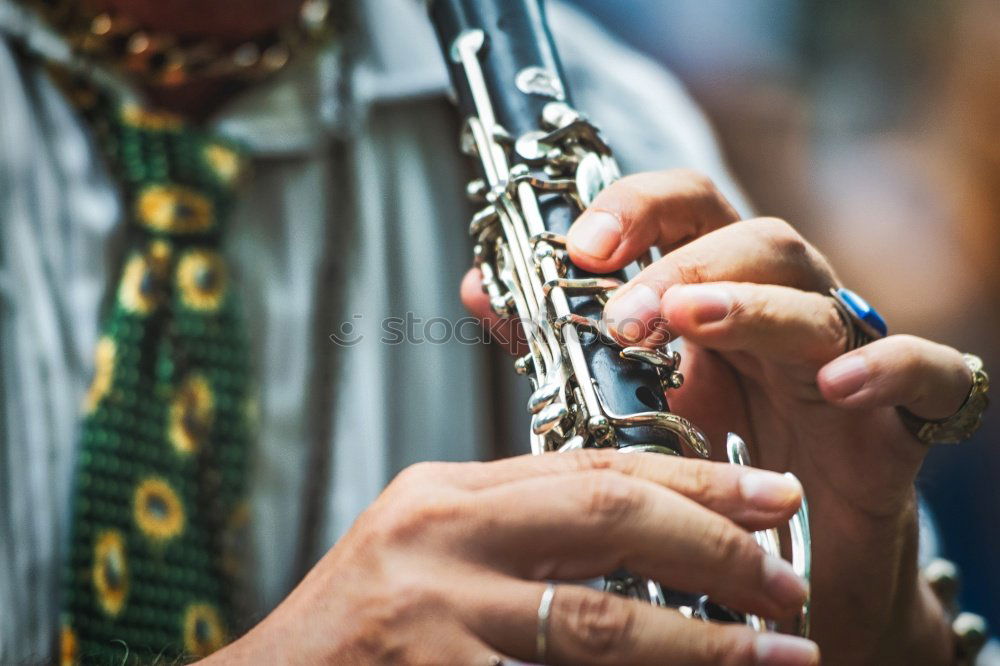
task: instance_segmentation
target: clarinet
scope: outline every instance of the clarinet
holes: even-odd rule
[[[619,169],[599,130],[572,105],[540,0],[429,0],[430,14],[443,51],[464,122],[460,138],[461,150],[475,161],[480,175],[467,185],[468,196],[481,206],[468,227],[474,243],[474,264],[483,273],[482,288],[500,317],[518,317],[529,352],[514,362],[516,373],[528,376],[533,390],[529,400],[531,449],[534,454],[589,448],[613,448],[622,451],[710,457],[710,445],[702,430],[669,410],[665,392],[682,384],[677,351],[620,345],[606,331],[600,318],[610,293],[625,281],[625,272],[597,275],[578,268],[568,260],[565,237],[571,224],[602,189],[621,176]],[[673,607],[694,618],[743,622],[759,630],[775,630],[773,623],[753,615],[736,613],[711,602],[706,596],[666,591],[657,583],[620,570],[606,576],[604,589],[659,606]],[[808,516],[805,502],[789,524],[793,566],[800,576],[810,576]],[[750,464],[747,446],[735,433],[728,434],[727,453],[732,464]],[[780,557],[779,531],[769,530],[753,535],[764,550]],[[797,631],[805,636],[808,631],[808,602],[800,614]],[[648,254],[638,262],[641,268],[652,260]]]

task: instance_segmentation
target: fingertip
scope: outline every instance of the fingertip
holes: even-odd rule
[[[627,344],[639,344],[659,334],[664,322],[660,312],[660,295],[651,287],[641,282],[631,284],[618,291],[606,305],[603,314],[604,325],[621,342]]]
[[[802,501],[803,491],[801,484],[794,476],[788,476],[765,470],[749,468],[740,476],[739,483],[740,494],[744,501],[760,510],[778,512],[793,512],[798,509]]]
[[[762,666],[817,666],[820,662],[820,651],[818,646],[815,642],[801,637],[769,632],[764,632],[754,636],[754,653],[756,663]]]
[[[477,268],[472,268],[464,275],[460,285],[460,297],[463,304],[472,314],[481,317],[486,317],[490,310],[489,297],[482,289],[482,272]]]
[[[871,378],[871,370],[868,363],[863,354],[859,353],[843,355],[826,364],[817,373],[816,381],[821,394],[826,401],[836,404],[848,406],[855,401]]]
[[[590,269],[582,264],[604,268],[621,244],[623,235],[623,224],[616,214],[603,210],[588,209],[572,225],[567,235],[567,248],[572,259],[582,267]]]
[[[460,283],[460,289],[463,295],[468,292],[481,292],[482,288],[481,284],[482,280],[482,273],[480,269],[476,267],[472,267],[467,270]]]

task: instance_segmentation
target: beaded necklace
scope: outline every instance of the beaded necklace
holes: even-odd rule
[[[328,38],[333,31],[330,0],[304,0],[295,19],[251,40],[232,45],[205,38],[187,39],[165,32],[154,31],[137,24],[127,16],[111,11],[94,11],[87,0],[27,0],[63,37],[79,57],[111,66],[134,81],[145,85],[170,88],[199,80],[209,80],[254,82],[273,74],[287,65],[297,53]]]

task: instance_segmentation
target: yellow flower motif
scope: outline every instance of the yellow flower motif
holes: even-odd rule
[[[158,277],[157,272],[144,255],[136,253],[128,259],[124,268],[123,275],[118,291],[118,300],[122,307],[131,312],[141,315],[149,314],[156,306],[159,300]]]
[[[116,530],[105,530],[100,533],[96,540],[92,573],[93,582],[100,605],[107,614],[115,617],[123,608],[128,590],[128,568],[122,535]]]
[[[180,287],[181,299],[185,305],[193,310],[216,310],[225,294],[227,281],[226,266],[219,255],[208,250],[192,250],[183,256],[177,266],[177,282]]]
[[[92,412],[111,388],[113,376],[116,352],[116,344],[111,338],[104,336],[98,341],[95,352],[95,369],[93,378],[84,400],[84,409],[86,413]]]
[[[76,636],[71,627],[67,625],[63,625],[61,629],[60,638],[60,666],[75,666],[78,662],[78,644]]]
[[[211,605],[204,603],[194,603],[186,608],[183,618],[183,638],[186,651],[194,656],[205,657],[222,647],[226,641],[226,633],[223,627],[218,611]]]
[[[214,397],[210,386],[205,378],[200,375],[190,375],[178,388],[170,408],[169,421],[169,437],[175,449],[181,454],[189,454],[197,450],[207,437],[213,419],[214,409]]]
[[[182,126],[182,120],[180,116],[168,113],[147,110],[136,104],[125,104],[122,109],[122,121],[136,128],[150,130],[176,130]]]
[[[243,161],[237,153],[229,148],[219,144],[210,144],[204,148],[204,157],[221,182],[232,185],[239,177],[244,167]]]
[[[133,510],[135,521],[143,532],[153,540],[164,541],[176,536],[183,530],[185,523],[184,511],[180,498],[169,484],[161,478],[151,477],[141,482],[135,492]]]
[[[194,233],[203,232],[211,228],[214,223],[214,207],[210,200],[192,189],[177,185],[150,185],[143,189],[136,199],[136,211],[139,221],[152,230],[173,233]]]

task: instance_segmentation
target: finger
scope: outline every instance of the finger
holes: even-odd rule
[[[463,304],[470,313],[477,317],[483,318],[492,317],[498,317],[493,311],[488,296],[485,292],[482,285],[483,276],[481,271],[477,268],[470,268],[463,277],[460,286],[460,297]]]
[[[616,451],[592,449],[540,456],[526,455],[488,463],[426,463],[410,468],[425,477],[417,483],[435,483],[446,481],[467,490],[482,490],[527,479],[600,471],[608,471],[651,482],[680,494],[735,522],[748,529],[762,529],[775,526],[787,520],[800,506],[802,494],[801,485],[794,479],[777,473],[750,467],[649,453],[622,454]]]
[[[697,594],[705,593],[728,607],[776,618],[790,617],[800,609],[808,589],[786,561],[765,553],[750,534],[724,517],[679,494],[651,482],[605,471],[531,479],[505,484],[475,495],[471,506],[483,515],[491,515],[482,534],[472,541],[484,549],[477,556],[514,576],[536,579],[582,580],[622,568],[659,581],[669,588]]]
[[[700,346],[719,351],[752,351],[761,357],[781,362],[824,364],[844,352],[847,335],[846,328],[831,298],[825,295],[782,286],[744,283],[719,282],[693,285],[675,285],[667,289],[660,302],[661,312],[671,331]],[[812,383],[814,376],[810,371],[807,380]]]
[[[817,380],[821,392],[828,401],[840,406],[852,408],[871,408],[881,406],[903,406],[922,418],[931,419],[948,418],[959,409],[968,395],[972,384],[972,375],[961,354],[953,348],[909,335],[894,335],[876,341],[837,358],[819,370]]]
[[[537,655],[538,608],[546,584],[511,580],[488,586],[492,594],[480,596],[469,616],[471,629],[492,645],[516,658],[531,662],[543,657],[546,664],[618,665],[681,664],[692,666],[811,666],[819,663],[819,648],[809,640],[778,634],[758,633],[742,625],[713,623],[685,618],[676,610],[659,608],[622,597],[576,585],[558,585],[552,599],[545,639],[545,655]]]
[[[464,306],[475,317],[479,318],[489,334],[490,341],[496,342],[503,346],[508,352],[516,356],[524,355],[528,351],[526,341],[520,325],[520,320],[516,317],[501,317],[494,312],[490,303],[488,295],[482,289],[482,272],[476,268],[472,268],[464,275],[460,288],[460,296]]]
[[[609,329],[622,340],[633,344],[642,342],[655,331],[657,322],[661,321],[660,300],[665,291],[673,285],[724,281],[782,285],[808,291],[826,292],[837,283],[836,276],[824,257],[785,222],[772,218],[759,218],[733,224],[711,232],[673,251],[645,269],[628,283],[615,292],[605,308],[604,317]]]
[[[738,213],[705,175],[685,169],[675,169],[666,171],[637,174],[623,178],[602,191],[569,230],[567,244],[571,259],[580,267],[596,273],[613,272],[626,266],[652,247],[657,247],[663,252],[667,252],[681,244],[739,219]]]

